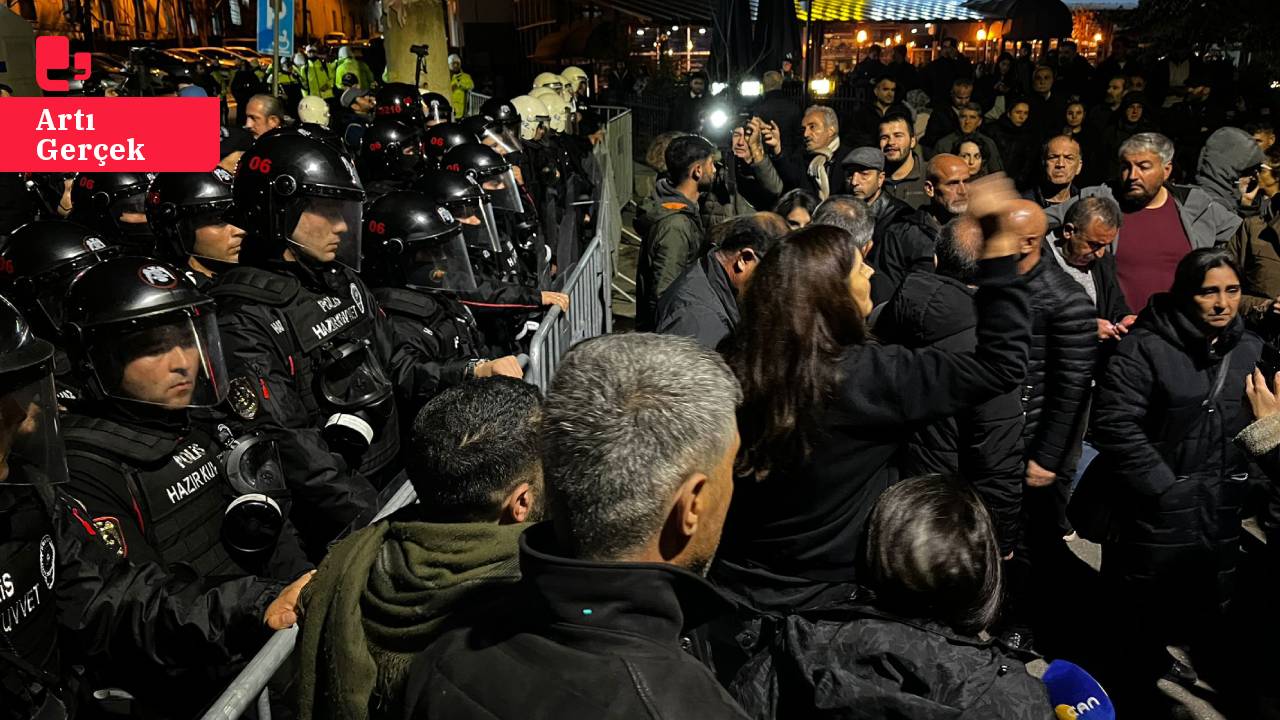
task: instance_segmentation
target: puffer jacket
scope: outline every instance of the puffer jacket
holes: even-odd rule
[[[1240,505],[1246,488],[1247,456],[1232,440],[1249,424],[1252,415],[1244,394],[1245,376],[1251,373],[1260,355],[1262,343],[1237,316],[1213,345],[1168,294],[1157,294],[1119,345],[1099,384],[1091,426],[1095,443],[1112,485],[1116,542],[1104,546],[1104,572],[1122,579],[1132,587],[1158,591],[1164,605],[1192,602],[1190,595],[1212,594],[1219,603],[1229,597],[1240,528]],[[1208,402],[1224,358],[1229,359],[1221,390],[1213,403]]]
[[[909,718],[913,720],[955,720],[966,718],[989,720],[1049,720],[1054,717],[1043,682],[1028,674],[1023,662],[1007,653],[997,642],[964,636],[935,622],[900,618],[868,606],[842,602],[771,621],[769,648],[756,654],[735,677],[729,690],[751,717],[766,720],[777,718],[840,718],[844,720],[880,720],[886,718]]]
[[[1221,127],[1210,135],[1199,155],[1195,178],[1195,183],[1225,208],[1238,214],[1242,214],[1238,184],[1239,179],[1249,171],[1263,164],[1265,158],[1260,148],[1250,135],[1243,130],[1233,127]]]
[[[657,181],[652,196],[643,203],[636,222],[643,239],[638,260],[636,280],[636,328],[642,331],[651,331],[655,326],[658,300],[671,284],[690,266],[695,263],[701,254],[703,243],[704,227],[699,205],[681,194],[666,177]]]
[[[1039,262],[1026,275],[1032,306],[1032,332],[1030,360],[1022,397],[1026,418],[1024,433],[1027,457],[1048,471],[1059,472],[1071,459],[1082,428],[1082,417],[1091,390],[1093,370],[1097,351],[1097,311],[1080,285],[1061,270],[1053,259],[1042,254]]]
[[[908,444],[900,469],[904,477],[935,472],[960,477],[970,481],[990,512],[1004,556],[1015,549],[1021,536],[1021,503],[1024,472],[1023,414],[1020,389],[1015,389],[917,430]],[[974,351],[977,319],[973,307],[974,289],[953,278],[932,273],[911,272],[879,316],[873,331],[881,342],[914,348],[932,347],[953,352]]]

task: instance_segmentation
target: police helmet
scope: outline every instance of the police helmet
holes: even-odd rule
[[[492,116],[483,114],[466,117],[461,124],[467,131],[476,136],[482,144],[493,148],[502,155],[520,152],[522,148],[519,137],[519,118],[517,114],[514,131],[503,122]]]
[[[510,101],[518,112],[520,119],[520,136],[522,140],[537,140],[539,130],[547,126],[550,120],[550,114],[543,102],[529,95],[522,95],[514,98]]]
[[[530,96],[543,102],[549,113],[548,127],[555,132],[564,132],[567,126],[568,119],[566,115],[567,107],[559,93],[549,88],[536,88],[529,93]]]
[[[588,76],[586,72],[577,66],[568,66],[561,72],[561,76],[569,80],[571,84],[571,89],[576,93],[588,83]]]
[[[494,149],[480,143],[468,143],[449,150],[441,159],[441,170],[465,175],[481,186],[495,208],[521,213],[525,212],[518,184],[515,178],[514,167]]]
[[[399,82],[388,83],[380,87],[375,94],[376,105],[375,116],[379,118],[392,118],[411,125],[422,125],[426,119],[419,91],[412,84]]]
[[[8,487],[65,482],[67,477],[64,449],[57,429],[58,405],[53,374],[54,346],[35,335],[17,308],[4,297],[0,297],[0,491]]]
[[[438,165],[440,158],[449,150],[461,144],[478,142],[476,137],[458,124],[450,122],[433,126],[426,131],[423,138],[424,153],[430,164]]]
[[[227,382],[213,300],[199,291],[191,280],[173,265],[147,257],[116,257],[95,265],[78,275],[67,292],[63,330],[68,344],[68,355],[86,383],[90,395],[141,403],[171,410],[214,406],[226,396]],[[157,359],[167,371],[157,374],[155,367],[135,366],[137,360]]]
[[[470,175],[445,171],[426,171],[412,183],[411,189],[422,194],[432,201],[445,207],[462,226],[464,237],[468,245],[498,250],[501,246],[492,204],[485,190]]]
[[[362,136],[358,167],[361,177],[364,181],[388,179],[409,179],[420,169],[422,161],[422,141],[418,130],[397,119],[379,118],[372,123]]]
[[[64,299],[67,288],[76,275],[86,268],[121,253],[121,248],[93,230],[71,222],[44,220],[24,224],[11,234],[0,253],[0,286],[35,327],[38,335],[52,342],[59,343]]]
[[[240,159],[233,182],[233,194],[236,224],[249,232],[241,247],[240,262],[247,265],[261,266],[279,261],[286,249],[292,249],[300,260],[321,264],[336,262],[358,270],[360,254],[361,208],[364,192],[352,160],[329,142],[305,129],[277,128],[262,135]],[[300,225],[304,215],[329,222]]]
[[[446,207],[435,203],[422,193],[413,191],[396,191],[383,196],[369,204],[366,210],[365,276],[376,285],[432,290],[470,291],[476,287],[463,236],[462,226]]]
[[[215,168],[212,172],[174,173],[160,173],[152,181],[146,196],[146,214],[153,231],[159,239],[157,251],[164,256],[180,260],[192,255],[214,261],[235,262],[238,246],[233,255],[224,248],[199,247],[196,242],[196,231],[204,226],[228,224],[232,204],[232,174],[221,168]]]
[[[153,252],[155,239],[146,220],[144,203],[146,191],[153,177],[151,173],[123,172],[81,172],[73,181],[71,193],[72,210],[69,219],[101,232],[131,250],[148,253]]]
[[[563,87],[563,79],[560,75],[549,72],[543,72],[535,77],[532,88],[548,88],[559,93]]]
[[[425,118],[426,126],[431,127],[443,123],[452,122],[454,114],[450,100],[442,94],[434,92],[424,92],[421,97]]]
[[[486,115],[495,119],[513,133],[518,133],[521,120],[520,112],[513,102],[502,98],[494,97],[482,104],[479,115]]]

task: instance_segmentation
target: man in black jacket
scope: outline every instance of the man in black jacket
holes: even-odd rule
[[[746,718],[707,668],[682,649],[684,632],[728,610],[728,602],[702,578],[714,556],[733,489],[732,467],[739,444],[734,413],[742,397],[737,381],[721,359],[688,339],[644,334],[604,336],[581,343],[567,355],[547,395],[542,426],[543,469],[552,522],[531,527],[520,539],[521,581],[508,600],[481,624],[446,633],[414,662],[406,687],[404,716],[533,720],[571,717]],[[494,682],[495,678],[519,678],[519,682]]]
[[[960,477],[972,484],[991,514],[1002,556],[1013,554],[1022,535],[1023,437],[1024,418],[1019,387],[953,416],[933,423],[916,432],[909,445],[901,467],[902,477],[933,473]],[[882,342],[914,348],[933,347],[953,352],[971,351],[975,348],[977,319],[973,304],[978,255],[982,246],[982,229],[971,219],[958,218],[944,225],[937,243],[937,273],[911,272],[876,320],[874,332]]]
[[[929,162],[925,185],[925,193],[930,199],[930,203],[890,226],[878,240],[867,260],[883,279],[880,285],[873,285],[873,299],[876,304],[887,301],[907,273],[916,270],[929,272],[933,270],[935,244],[942,225],[966,211],[968,206],[965,184],[969,178],[968,167],[962,159],[952,154],[938,154]]]
[[[1083,289],[1042,252],[1047,223],[1043,210],[1033,201],[1021,199],[1010,213],[1010,224],[1015,227],[1021,243],[1020,269],[1031,291],[1032,321],[1031,353],[1022,398],[1026,420],[1024,431],[1026,458],[1024,509],[1024,539],[1016,560],[1022,567],[1011,570],[1010,591],[1013,605],[1006,610],[1006,640],[1015,647],[1030,643],[1028,606],[1042,595],[1027,579],[1028,565],[1044,588],[1050,587],[1046,564],[1053,550],[1060,549],[1065,536],[1071,532],[1064,515],[1080,444],[1097,349],[1096,311]]]
[[[766,124],[774,123],[780,131],[780,137],[783,154],[794,155],[800,153],[799,144],[802,140],[801,125],[802,114],[797,100],[784,94],[782,90],[783,78],[779,71],[768,71],[762,75],[762,87],[764,94],[753,109],[753,115],[762,119]]]
[[[1119,340],[1136,320],[1136,316],[1127,304],[1117,279],[1114,258],[1108,250],[1119,232],[1122,215],[1118,204],[1109,198],[1095,196],[1082,199],[1068,210],[1063,226],[1047,239],[1048,248],[1044,252],[1052,257],[1066,274],[1079,283],[1095,306],[1098,320],[1098,337],[1100,341]]]
[[[658,304],[656,332],[691,337],[707,350],[715,350],[734,333],[739,321],[738,300],[759,262],[790,229],[785,220],[773,212],[761,212],[746,216],[740,216],[714,226],[710,232],[711,250],[681,275],[661,297]]]

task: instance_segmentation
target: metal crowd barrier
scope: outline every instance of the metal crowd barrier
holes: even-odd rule
[[[631,114],[622,107],[609,115],[605,144],[596,147],[596,156],[602,164],[603,177],[596,214],[596,234],[568,275],[561,290],[572,298],[567,315],[555,306],[545,315],[531,342],[524,379],[545,392],[563,356],[575,342],[611,332],[613,259],[622,229],[619,183],[626,183],[626,197],[630,196],[631,168]],[[295,626],[275,633],[203,716],[203,720],[238,720],[252,704],[256,706],[259,720],[271,720],[268,683],[289,658],[297,641],[299,629]],[[407,481],[391,493],[374,518],[374,523],[417,501],[416,494]],[[470,96],[475,108],[488,98],[474,93]]]

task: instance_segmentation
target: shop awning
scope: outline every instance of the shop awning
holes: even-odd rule
[[[624,41],[624,29],[611,22],[592,20],[581,20],[553,32],[540,39],[534,51],[528,58],[537,62],[556,63],[580,59],[585,60],[609,57],[619,43]]]
[[[984,19],[984,15],[966,6],[962,0],[813,0],[813,21],[896,22],[975,21]],[[795,4],[798,19],[803,20],[807,19],[804,0],[796,0]]]

